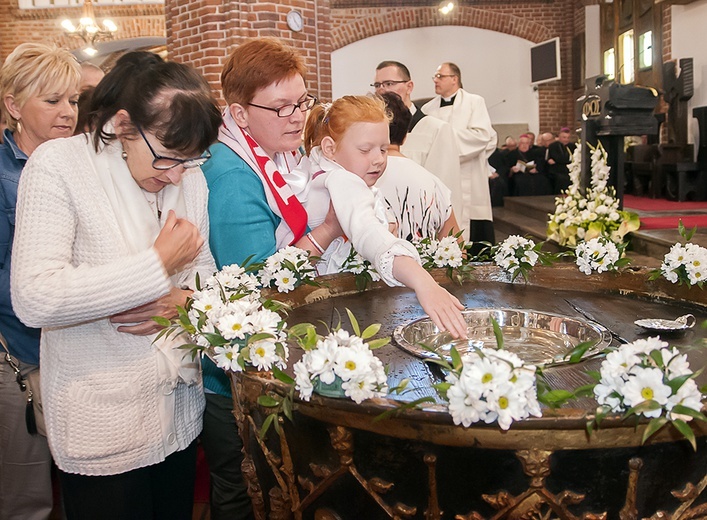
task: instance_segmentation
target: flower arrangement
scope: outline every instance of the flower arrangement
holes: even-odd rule
[[[520,275],[527,280],[527,276],[530,270],[536,265],[538,261],[543,265],[551,265],[555,255],[541,251],[543,243],[536,244],[533,240],[516,235],[511,235],[501,243],[492,248],[491,252],[495,264],[502,269],[510,274],[513,281]]]
[[[340,387],[345,396],[360,404],[364,400],[376,397],[384,397],[388,392],[386,371],[382,362],[371,351],[388,343],[388,339],[365,342],[380,330],[380,324],[370,326],[361,332],[357,322],[351,311],[347,309],[354,333],[353,335],[339,327],[324,337],[316,335],[313,325],[307,324],[292,331],[305,351],[303,358],[294,365],[295,387],[303,401],[309,401],[313,391],[325,389],[330,391]]]
[[[606,237],[600,236],[587,241],[582,242],[575,248],[576,263],[582,273],[589,275],[594,271],[598,273],[609,271],[616,271],[618,268],[628,264],[630,260],[622,255],[625,248],[625,244],[621,244],[617,245]]]
[[[531,416],[541,416],[536,387],[536,366],[527,365],[515,354],[502,349],[481,348],[461,356],[453,348],[451,364],[445,360],[435,360],[449,371],[444,382],[434,386],[447,398],[449,411],[455,424],[467,427],[482,420],[486,423],[498,422],[499,427],[505,430],[509,429],[513,421],[521,420]]]
[[[316,270],[309,261],[309,252],[289,245],[269,257],[262,263],[250,268],[258,271],[258,277],[263,287],[269,287],[285,293],[293,290],[303,284],[315,284],[314,279],[316,275]]]
[[[372,283],[380,280],[381,278],[379,274],[368,260],[365,259],[352,247],[348,256],[342,265],[342,271],[354,273],[356,286],[359,291],[364,291]]]
[[[461,233],[454,235],[450,235],[438,240],[428,237],[422,239],[416,238],[413,242],[417,249],[423,266],[428,271],[435,268],[446,268],[448,277],[460,284],[466,279],[470,278],[471,267],[465,257],[460,241]]]
[[[166,328],[159,335],[186,332],[194,342],[181,347],[191,349],[194,356],[209,350],[218,366],[226,370],[241,371],[248,367],[254,367],[258,370],[269,371],[274,367],[285,368],[288,357],[286,323],[277,312],[278,304],[269,300],[262,300],[257,277],[235,263],[225,267],[200,285],[197,278],[197,289],[191,296],[184,307],[178,307],[178,317],[171,321],[161,318],[154,318]]]
[[[600,406],[597,412],[597,424],[608,412],[623,412],[626,416],[639,415],[652,419],[643,435],[643,442],[669,421],[696,448],[694,434],[687,423],[693,419],[707,421],[707,417],[701,413],[702,391],[698,387],[694,379],[696,374],[690,370],[686,354],[682,354],[675,348],[670,348],[667,342],[661,341],[658,336],[622,345],[608,354],[602,363],[599,374],[593,374],[598,382],[593,388],[593,394]]]
[[[683,238],[687,241],[684,245],[678,242],[673,245],[668,253],[666,254],[659,270],[652,272],[650,278],[652,280],[662,276],[672,283],[686,284],[691,286],[696,285],[702,289],[707,277],[707,248],[689,242],[696,230],[696,227],[689,231],[686,230],[681,220],[679,223],[679,232]]]
[[[607,164],[607,154],[600,142],[591,152],[591,185],[584,191],[580,185],[581,159],[581,146],[577,146],[569,167],[571,186],[555,199],[555,213],[550,215],[547,232],[548,238],[564,246],[574,247],[581,241],[603,236],[617,244],[622,243],[626,233],[637,230],[641,225],[637,214],[619,209],[619,204],[614,187],[608,185],[610,168]]]

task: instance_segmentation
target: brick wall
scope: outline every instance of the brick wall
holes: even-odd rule
[[[59,22],[66,17],[76,22],[81,16],[82,7],[47,9],[19,9],[17,0],[0,0],[0,61],[4,59],[18,44],[31,41],[52,42],[69,49],[74,49],[83,46],[83,42],[79,39],[66,36]],[[93,6],[96,19],[111,18],[119,29],[115,36],[122,39],[149,36],[163,37],[165,29],[164,6],[152,5],[112,6]]]
[[[298,49],[304,56],[308,71],[306,80],[309,91],[320,97],[331,97],[331,35],[330,8],[328,0],[286,0],[282,2],[262,2],[215,0],[176,0],[168,1],[165,9],[168,53],[173,59],[195,65],[203,72],[216,91],[220,94],[220,72],[225,61],[234,47],[250,38],[261,37],[278,37],[284,42]],[[300,11],[305,19],[302,32],[292,32],[286,26],[286,14],[293,9]]]
[[[348,44],[381,33],[410,28],[443,25],[457,25],[491,30],[519,37],[535,43],[554,37],[560,37],[561,47],[562,80],[539,86],[540,129],[554,131],[565,125],[573,126],[574,104],[578,92],[572,89],[572,37],[584,31],[584,6],[599,0],[532,0],[503,3],[482,0],[472,6],[461,6],[448,17],[442,16],[435,7],[417,5],[409,7],[368,7],[332,8],[329,0],[287,0],[280,2],[249,0],[166,0],[166,5],[110,6],[95,6],[96,18],[111,17],[119,27],[118,38],[166,35],[169,55],[172,59],[194,65],[202,72],[220,96],[220,71],[231,50],[246,39],[262,36],[274,36],[299,49],[304,54],[308,69],[307,83],[311,92],[323,98],[331,98],[331,52]],[[65,17],[77,20],[82,8],[19,10],[16,0],[0,0],[0,59],[4,58],[17,44],[27,41],[52,41],[70,48],[81,47],[81,41],[64,36],[58,22]],[[670,7],[663,4],[663,59],[670,59]],[[284,18],[292,8],[301,11],[304,17],[304,29],[298,33],[289,31]]]
[[[571,125],[573,119],[574,93],[571,87],[571,47],[576,25],[575,14],[578,9],[584,12],[581,0],[552,0],[545,1],[514,2],[502,4],[482,2],[471,6],[462,6],[456,9],[448,16],[441,15],[436,7],[394,7],[335,9],[331,10],[332,30],[332,47],[336,49],[364,38],[390,31],[429,26],[458,25],[495,31],[519,37],[535,43],[555,37],[560,37],[561,68],[562,80],[538,85],[540,130],[557,132],[563,126]]]

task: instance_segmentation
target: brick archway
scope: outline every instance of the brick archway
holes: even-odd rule
[[[332,8],[332,50],[336,50],[357,41],[376,35],[405,29],[434,26],[453,25],[484,29],[519,37],[535,43],[543,41],[553,37],[553,33],[545,26],[526,18],[488,8],[460,7],[450,16],[442,16],[434,6],[423,8],[394,8],[368,9],[363,12],[357,10],[356,16],[338,16],[338,11]]]

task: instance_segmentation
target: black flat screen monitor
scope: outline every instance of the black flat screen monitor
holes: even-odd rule
[[[531,47],[531,84],[538,84],[561,79],[559,42],[559,38],[554,38],[543,42],[536,44]]]

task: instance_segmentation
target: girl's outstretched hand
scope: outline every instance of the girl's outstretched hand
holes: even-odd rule
[[[415,259],[405,256],[396,256],[393,265],[393,274],[397,280],[415,291],[417,298],[423,309],[430,317],[440,330],[446,330],[456,339],[467,337],[467,324],[460,312],[464,307],[459,300],[436,282],[429,273],[420,266]]]
[[[437,326],[441,329],[447,330],[455,339],[467,338],[467,325],[461,313],[461,311],[464,307],[455,296],[439,285],[430,277],[432,283],[415,290],[417,298],[423,309]]]

